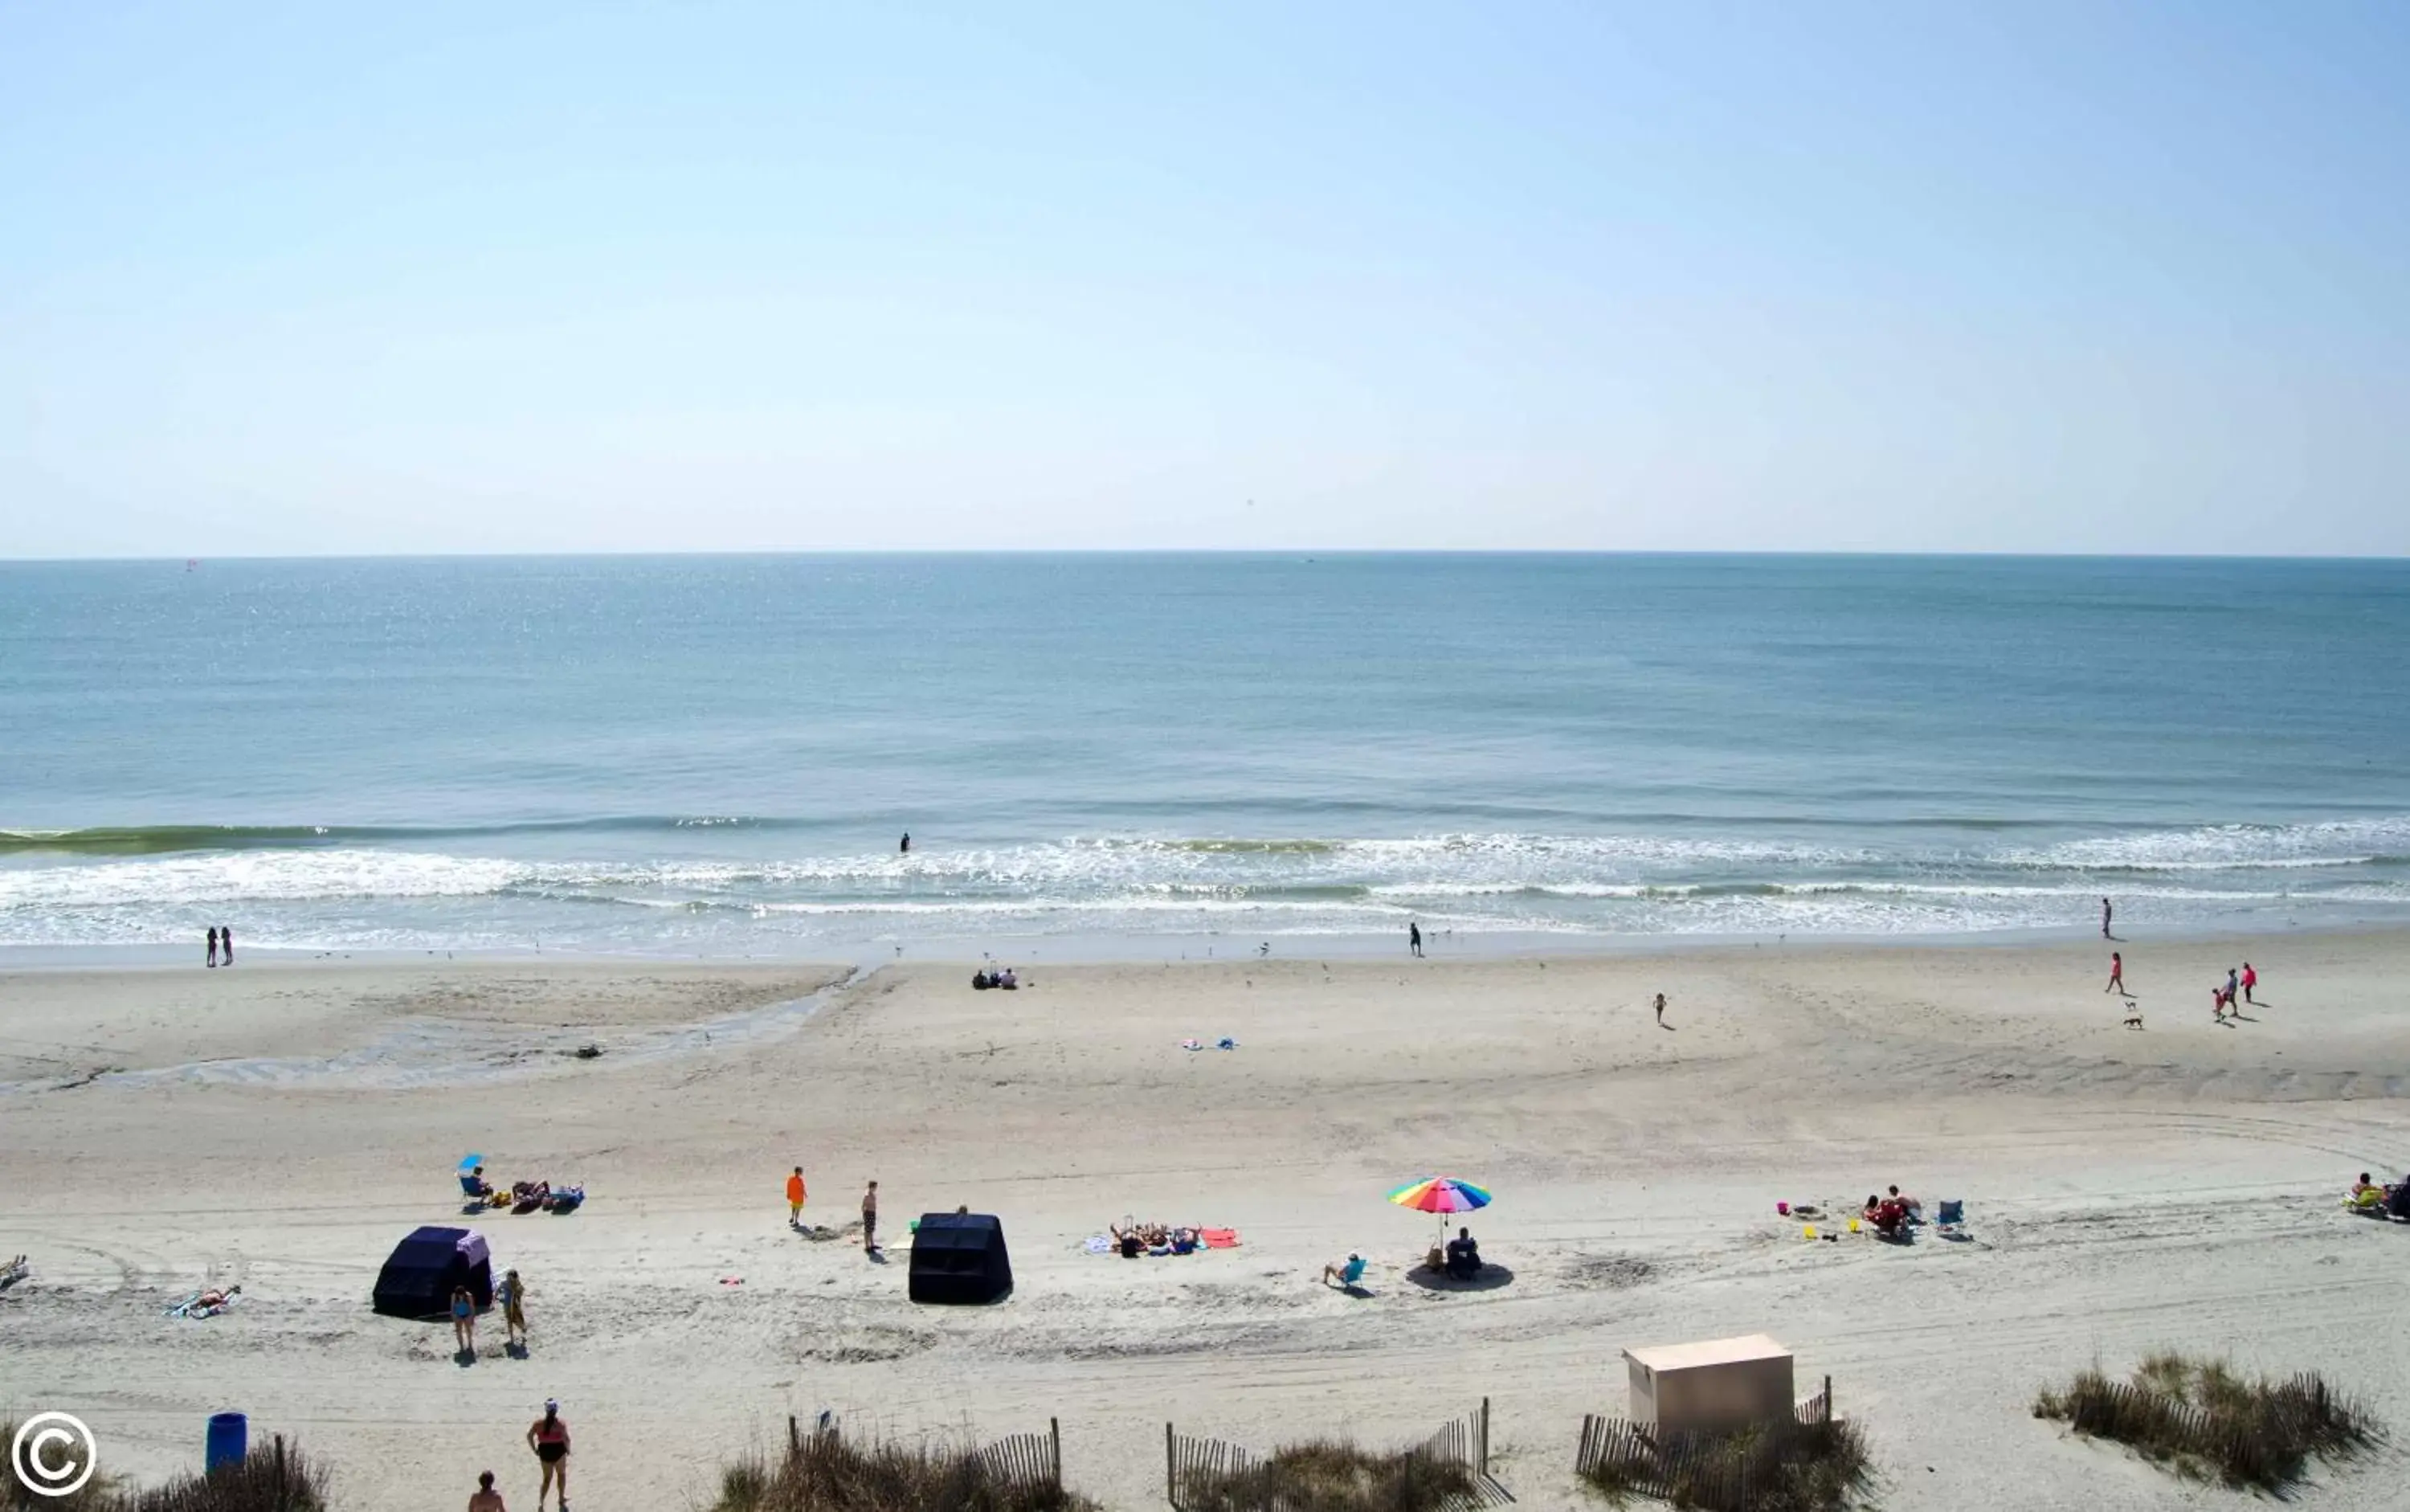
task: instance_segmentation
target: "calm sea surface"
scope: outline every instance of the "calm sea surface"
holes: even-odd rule
[[[1540,935],[1571,946],[1661,936],[1901,936],[2096,927],[2104,892],[2134,927],[2200,929],[2410,919],[2410,563],[1978,559],[1475,556],[1076,556],[0,564],[0,946],[187,945],[223,920],[252,948],[555,949],[725,954],[882,949],[891,941],[1224,936],[1228,949],[1395,938],[1415,918],[1459,948]]]

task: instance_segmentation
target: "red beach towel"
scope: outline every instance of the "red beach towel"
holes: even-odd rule
[[[1240,1240],[1236,1230],[1225,1228],[1219,1229],[1208,1228],[1200,1230],[1200,1238],[1208,1248],[1225,1249],[1239,1246]]]

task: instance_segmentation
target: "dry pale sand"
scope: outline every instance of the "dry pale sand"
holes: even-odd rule
[[[1400,1442],[1492,1398],[1502,1476],[1529,1506],[1579,1502],[1568,1466],[1581,1414],[1624,1407],[1623,1345],[1770,1330],[1870,1429],[1893,1506],[2176,1507],[2235,1502],[2033,1420],[2026,1405],[2042,1381],[2161,1345],[2223,1352],[2251,1368],[2325,1368],[2410,1436],[2410,1344],[2396,1319],[2410,1232],[2338,1211],[2349,1177],[2410,1162],[2410,937],[2292,935],[2272,942],[2126,946],[2148,1028],[2122,1030],[2096,947],[1755,950],[1613,959],[1053,967],[1016,994],[973,994],[960,967],[834,970],[624,965],[288,965],[0,976],[0,1254],[29,1252],[34,1278],[0,1297],[0,1411],[73,1410],[95,1426],[113,1467],[145,1478],[196,1463],[205,1413],[238,1407],[331,1461],[343,1507],[391,1512],[462,1505],[481,1467],[532,1506],[534,1466],[517,1437],[549,1393],[574,1425],[579,1512],[701,1505],[721,1458],[778,1437],[787,1415],[834,1407],[851,1426],[995,1435],[1062,1420],[1069,1478],[1113,1507],[1160,1505],[1164,1422],[1259,1447],[1314,1432]],[[372,1316],[368,1293],[383,1255],[413,1225],[456,1219],[452,1164],[468,1148],[488,1153],[496,1175],[582,1178],[592,1196],[580,1214],[481,1220],[532,1291],[533,1358],[505,1359],[494,1319],[473,1366],[453,1363],[447,1329]],[[780,1185],[800,1161],[820,1222],[849,1220],[866,1178],[881,1180],[888,1222],[965,1202],[1005,1217],[1019,1285],[1002,1307],[948,1312],[907,1302],[904,1264],[789,1232]],[[1436,1169],[1494,1187],[1475,1231],[1512,1281],[1476,1295],[1428,1292],[1403,1273],[1436,1226],[1382,1202],[1386,1187]],[[1971,1243],[1806,1243],[1775,1199],[1856,1200],[1884,1181],[1969,1202]],[[1239,1250],[1134,1263],[1083,1254],[1079,1242],[1125,1214],[1241,1228]],[[2317,1476],[2310,1505],[2399,1508],[2399,1453]],[[2234,1027],[2209,1024],[2209,983],[2243,952],[2260,967],[2269,1004]],[[244,1286],[234,1313],[195,1324],[160,1310],[203,1282]],[[1356,1246],[1375,1259],[1367,1300],[1322,1288],[1318,1268]],[[1188,1036],[1236,1036],[1236,1052],[1183,1052]],[[1670,1028],[1645,1005],[1669,992]]]

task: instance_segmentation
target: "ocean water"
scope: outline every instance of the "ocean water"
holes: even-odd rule
[[[675,954],[863,953],[917,942],[1204,941],[1222,950],[1391,948],[1411,918],[1454,949],[1783,935],[1908,938],[2096,928],[2102,894],[2136,929],[2251,929],[2410,919],[2410,562],[1793,557],[1280,555],[0,563],[0,947],[189,946],[222,921],[251,949],[553,950]]]

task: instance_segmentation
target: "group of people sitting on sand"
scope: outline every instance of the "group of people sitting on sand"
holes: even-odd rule
[[[1126,1226],[1111,1225],[1109,1228],[1114,1249],[1124,1258],[1135,1258],[1145,1256],[1187,1255],[1203,1246],[1202,1230],[1196,1227],[1133,1222]]]
[[[2362,1171],[2350,1189],[2346,1205],[2355,1211],[2374,1216],[2387,1216],[2410,1220],[2410,1177],[2394,1184],[2379,1184],[2373,1181],[2370,1172]]]
[[[1873,1227],[1880,1236],[1894,1239],[1903,1237],[1910,1225],[1924,1223],[1924,1208],[1920,1199],[1902,1193],[1896,1185],[1889,1185],[1884,1196],[1868,1195],[1862,1214],[1863,1220]]]
[[[1423,1268],[1443,1272],[1451,1280],[1467,1283],[1480,1279],[1485,1266],[1468,1227],[1459,1227],[1458,1235],[1441,1247],[1435,1246],[1426,1258]],[[1351,1252],[1344,1262],[1332,1262],[1322,1268],[1322,1284],[1352,1291],[1359,1287],[1368,1264],[1360,1254]]]
[[[541,1211],[559,1214],[574,1211],[584,1200],[583,1185],[556,1185],[547,1181],[517,1181],[506,1191],[498,1190],[486,1181],[481,1164],[459,1175],[463,1195],[471,1208],[503,1209],[521,1214]]]
[[[1017,973],[1009,966],[992,969],[982,968],[975,973],[971,983],[975,990],[986,990],[993,988],[1007,990],[1018,990]]]

